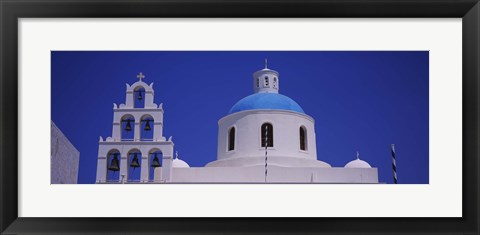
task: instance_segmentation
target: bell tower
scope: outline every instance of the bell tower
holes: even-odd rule
[[[113,112],[112,135],[104,139],[100,135],[99,142],[96,183],[136,183],[159,182],[169,182],[171,178],[171,169],[173,158],[173,149],[174,145],[171,137],[167,140],[163,135],[163,115],[164,113],[163,104],[158,105],[154,103],[154,96],[153,83],[148,84],[143,81],[146,76],[140,72],[137,76],[138,81],[132,84],[126,84],[126,98],[125,103],[117,104],[113,103]]]

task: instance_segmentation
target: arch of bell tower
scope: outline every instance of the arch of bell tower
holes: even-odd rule
[[[157,106],[154,102],[154,97],[153,82],[148,85],[147,83],[143,82],[143,78],[146,76],[141,73],[136,77],[140,79],[139,80],[131,85],[127,83],[126,86],[126,95],[125,108],[134,108],[134,91],[135,91],[139,88],[143,88],[145,91],[145,103],[144,108],[157,108]]]

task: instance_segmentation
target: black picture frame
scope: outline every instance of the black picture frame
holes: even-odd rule
[[[476,234],[480,234],[479,215],[479,110],[480,6],[477,0],[343,0],[229,0],[225,1],[211,0],[121,0],[117,1],[69,0],[0,0],[1,23],[0,32],[1,41],[0,74],[0,166],[1,170],[0,181],[1,202],[0,207],[0,231],[5,234],[44,233],[42,234],[97,233],[125,234],[160,233],[172,234],[197,233],[272,233],[364,234],[427,234]],[[17,77],[18,79],[18,18],[42,18],[53,17],[79,18],[164,17],[238,17],[242,18],[255,17],[286,17],[315,18],[319,17],[426,18],[462,18],[463,61],[462,74],[463,142],[462,149],[463,183],[462,218],[32,218],[18,217],[18,91]]]

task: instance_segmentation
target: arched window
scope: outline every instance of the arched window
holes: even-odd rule
[[[149,181],[153,182],[155,179],[155,172],[159,170],[162,165],[162,156],[163,156],[161,151],[157,149],[153,149],[150,151],[149,168]]]
[[[123,141],[132,141],[134,140],[135,124],[135,120],[133,116],[128,114],[126,115],[125,115],[121,118],[120,129],[121,127],[120,134],[121,134],[120,139]]]
[[[256,86],[258,89],[259,85],[259,78],[257,78],[256,81]]]
[[[300,149],[306,151],[307,147],[306,140],[306,131],[305,126],[304,128],[303,126],[299,128],[300,142]]]
[[[261,139],[262,147],[265,147],[267,142],[267,147],[273,147],[273,126],[269,123],[264,123],[261,127],[261,131],[260,135]]]
[[[234,150],[235,146],[235,127],[231,127],[233,128],[230,128],[228,135],[228,151],[230,151]]]
[[[140,126],[140,139],[143,141],[153,141],[154,124],[154,120],[153,117],[147,114],[141,117]]]
[[[145,89],[142,87],[138,87],[134,89],[134,108],[144,108],[145,104]]]
[[[120,179],[120,172],[119,174],[120,168],[120,157],[121,159],[120,153],[118,150],[114,149],[115,150],[110,150],[108,154],[107,155],[107,182],[118,182]]]
[[[265,76],[265,84],[264,82],[266,88],[267,87],[269,86],[269,80],[268,76]]]
[[[129,169],[128,174],[127,181],[134,182],[138,182],[141,180],[140,179],[142,156],[141,152],[137,149],[133,149],[135,150],[130,150],[128,154],[128,163]]]

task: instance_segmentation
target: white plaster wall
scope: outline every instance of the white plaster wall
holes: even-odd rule
[[[320,161],[313,159],[279,156],[268,156],[267,161],[268,165],[286,167],[322,167],[331,168],[330,164]],[[265,156],[261,157],[237,157],[218,160],[208,163],[205,167],[237,167],[242,166],[244,167],[260,165],[265,165]]]
[[[377,168],[328,168],[306,167],[287,167],[269,166],[268,169],[267,183],[378,183],[378,175]],[[205,167],[183,168],[173,168],[172,178],[171,182],[176,183],[265,183],[265,170],[264,166],[253,166],[251,167]]]
[[[147,182],[149,179],[149,171],[150,167],[149,162],[149,153],[159,150],[162,152],[162,166],[167,169],[170,168],[173,157],[173,149],[174,145],[172,141],[160,142],[153,142],[151,141],[147,142],[99,142],[99,151],[98,153],[96,183],[101,183],[106,181],[108,172],[107,168],[109,163],[107,158],[108,153],[112,150],[118,150],[120,153],[120,175],[125,175],[125,179],[128,179],[129,163],[127,158],[128,154],[131,150],[139,150],[142,155],[140,171],[141,171],[140,182]],[[154,181],[169,180],[171,172],[165,170],[162,174],[155,172]]]
[[[65,136],[53,122],[51,122],[51,184],[76,184],[78,179],[79,163],[80,153]]]
[[[207,164],[207,166],[215,166],[218,164],[225,164],[227,159],[233,161],[229,166],[247,166],[243,163],[249,162],[247,165],[254,162],[261,162],[264,160],[237,160],[240,158],[265,158],[265,148],[261,146],[261,125],[266,122],[272,123],[273,127],[274,146],[268,148],[268,155],[269,159],[278,159],[273,161],[282,166],[312,166],[312,161],[302,161],[297,159],[304,159],[317,160],[315,129],[314,128],[314,120],[310,116],[292,111],[280,110],[248,110],[229,115],[219,120],[218,125],[219,125],[217,155],[218,161]],[[299,130],[300,126],[305,126],[307,133],[307,151],[300,150],[300,141]],[[236,128],[235,139],[235,149],[232,151],[228,151],[228,131],[232,126]]]

